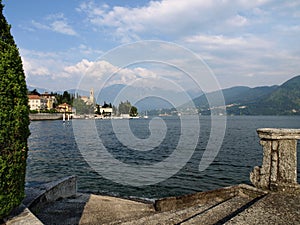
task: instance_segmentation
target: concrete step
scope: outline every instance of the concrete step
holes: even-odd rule
[[[141,218],[138,220],[134,220],[123,223],[121,224],[130,225],[137,225],[142,224],[147,225],[162,224],[166,225],[171,224],[177,224],[184,220],[204,211],[209,209],[209,208],[214,206],[214,203],[209,203],[211,204],[199,205],[187,208],[180,210],[175,210],[163,212],[158,213]]]
[[[205,211],[183,221],[179,224],[189,225],[196,224],[223,224],[227,222],[229,220],[234,217],[254,203],[260,199],[258,198],[252,199],[248,197],[242,196],[235,196],[235,197],[217,204],[208,210]]]
[[[263,198],[234,217],[227,222],[226,221],[226,225],[241,225],[248,224],[246,225],[267,224],[280,224],[284,225],[291,224],[300,224],[300,195],[298,195],[287,193],[270,193]]]
[[[213,202],[208,204],[198,205],[180,210],[175,210],[164,212],[159,213],[141,218],[141,219],[133,221],[129,221],[121,224],[132,225],[143,224],[147,225],[162,224],[187,224],[185,225],[194,224],[222,224],[229,220],[257,200],[246,196],[236,196],[229,199],[219,202]]]

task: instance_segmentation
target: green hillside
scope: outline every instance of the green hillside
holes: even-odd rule
[[[293,115],[295,114],[300,115],[300,76],[296,76],[283,84],[277,88],[266,98],[249,105],[250,112],[253,114],[262,114],[267,115],[265,114],[278,115]]]
[[[222,90],[227,108],[227,114],[240,115],[300,115],[300,76],[296,76],[283,84],[279,86],[268,86],[251,88],[249,87],[235,87]],[[207,97],[213,100],[217,104],[210,107],[219,107],[217,99],[215,99],[218,93],[216,92],[212,92],[194,99],[194,103],[199,109],[202,114],[210,114],[210,112]]]

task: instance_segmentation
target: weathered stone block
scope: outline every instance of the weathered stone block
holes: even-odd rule
[[[285,187],[297,186],[297,142],[300,138],[300,129],[283,129],[263,128],[257,130],[258,134],[261,139],[260,143],[263,148],[263,158],[262,167],[255,167],[253,171],[250,175],[250,179],[254,186],[262,189],[275,190],[285,190],[284,186]]]
[[[297,140],[281,140],[279,143],[278,152],[279,156],[278,171],[278,182],[283,183],[289,183],[293,184],[293,183],[297,184],[297,159],[296,154],[297,150],[296,148]]]

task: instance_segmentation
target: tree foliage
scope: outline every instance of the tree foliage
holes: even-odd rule
[[[121,101],[119,105],[118,110],[120,114],[130,114],[131,104],[129,101],[123,102]]]
[[[2,1],[0,0],[0,128],[0,219],[7,215],[13,208],[19,205],[24,197],[24,191],[25,177],[27,153],[28,149],[27,144],[27,139],[30,133],[29,130],[29,112],[26,83],[21,58],[18,50],[10,31],[10,26],[7,22],[3,14],[3,8]]]
[[[94,109],[93,105],[89,104],[88,104],[81,99],[79,98],[77,98],[73,100],[72,106],[76,109],[76,113],[79,114],[92,114],[94,113]]]
[[[38,89],[35,89],[31,91],[28,91],[28,94],[32,95],[36,95],[40,96],[40,93],[36,90]]]
[[[136,107],[134,106],[132,106],[130,110],[130,114],[129,112],[130,116],[134,117],[138,116],[138,111]]]
[[[119,114],[128,114],[133,117],[136,117],[138,115],[138,111],[136,107],[131,105],[131,103],[127,100],[126,102],[122,102],[121,100],[121,103],[120,103],[118,108]]]
[[[54,93],[53,95],[54,95],[57,101],[57,105],[61,104],[66,103],[70,105],[72,104],[74,99],[75,99],[75,95],[68,92],[69,91],[64,91],[63,94]]]

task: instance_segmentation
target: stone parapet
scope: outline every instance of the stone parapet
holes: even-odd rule
[[[292,140],[300,140],[300,129],[292,129],[268,128],[261,128],[256,130],[259,136],[261,139],[274,140],[283,140],[281,139],[287,140],[291,139]]]
[[[250,179],[253,184],[258,188],[274,191],[278,191],[293,190],[294,188],[298,188],[297,179],[297,142],[300,138],[300,129],[283,129],[265,128],[256,130],[261,140],[260,143],[263,148],[263,158],[262,167],[255,167],[253,171],[250,175]]]
[[[53,202],[61,198],[66,198],[71,197],[76,195],[77,191],[77,177],[75,176],[69,176],[63,178],[59,180],[48,183],[45,184],[38,187],[28,188],[25,190],[26,194],[26,198],[23,200],[23,204],[27,207],[31,209],[32,208],[38,208],[42,206],[44,204],[49,202]]]

